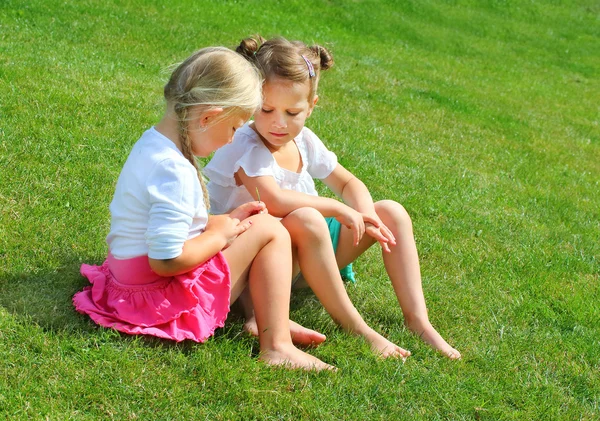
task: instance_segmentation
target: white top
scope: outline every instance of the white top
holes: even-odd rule
[[[313,178],[323,179],[330,175],[337,165],[337,158],[335,154],[327,149],[321,140],[309,129],[305,127],[294,139],[301,156],[302,168],[298,173],[280,167],[269,150],[260,139],[258,135],[250,126],[250,121],[236,132],[232,143],[225,146],[216,151],[212,159],[204,169],[204,173],[210,180],[208,187],[212,214],[228,213],[239,206],[250,201],[254,200],[245,187],[236,185],[234,175],[241,167],[249,177],[272,176],[281,189],[292,190],[315,196],[318,196]]]
[[[180,255],[185,241],[198,235],[203,231],[209,218],[204,204],[202,190],[195,167],[186,159],[173,142],[152,128],[144,133],[134,146],[119,176],[114,196],[110,206],[111,218],[111,230],[106,239],[111,253],[116,259],[126,259],[144,255],[157,259],[170,259]]]

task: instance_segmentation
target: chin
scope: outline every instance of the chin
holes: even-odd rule
[[[269,143],[274,146],[282,146],[289,142],[291,140],[287,135],[286,137],[280,138],[274,138],[269,139]]]
[[[192,150],[192,152],[195,157],[204,158],[210,155],[210,154],[215,151],[202,151]]]

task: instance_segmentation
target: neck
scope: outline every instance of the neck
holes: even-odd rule
[[[179,131],[179,124],[176,116],[174,113],[167,111],[162,118],[159,123],[155,125],[155,129],[174,143],[180,151],[182,150]]]

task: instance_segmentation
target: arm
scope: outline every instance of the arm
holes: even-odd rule
[[[391,245],[395,245],[395,239],[392,233],[383,223],[376,212],[373,200],[365,184],[342,166],[339,163],[334,170],[328,177],[323,180],[326,185],[340,198],[351,207],[362,214],[365,222],[365,232],[380,243],[384,251],[390,252],[388,241]]]
[[[264,203],[256,202],[251,202],[243,205],[234,210],[228,215],[210,215],[204,233],[184,242],[182,253],[177,257],[170,259],[155,259],[149,258],[150,265],[154,272],[162,276],[174,276],[192,270],[230,245],[236,238],[250,227],[252,223],[248,218],[252,215],[260,213],[266,209]]]
[[[338,163],[332,173],[326,178],[323,181],[331,191],[343,200],[346,204],[359,212],[372,216],[376,216],[374,204],[371,196],[367,188],[363,182],[356,177],[349,171]]]
[[[248,217],[259,206],[248,204],[235,210],[231,215],[209,216],[204,231],[195,237],[188,240],[189,231],[199,204],[203,202],[203,194],[197,177],[197,172],[186,160],[167,158],[156,163],[145,182],[149,204],[148,225],[145,236],[149,251],[149,264],[153,271],[162,276],[174,276],[192,270],[215,255],[230,244],[240,234],[250,226],[250,221],[239,222]]]
[[[280,188],[273,177],[269,176],[249,177],[241,167],[236,174],[236,176],[246,188],[253,197],[258,201],[257,188],[260,195],[260,200],[264,202],[271,215],[278,217],[284,217],[294,210],[303,207],[312,207],[318,210],[325,216],[337,216],[344,212],[347,206],[335,199],[313,196],[290,190],[285,190]]]
[[[236,238],[250,227],[252,222],[246,219],[256,209],[263,208],[254,202],[252,202],[233,211],[245,220],[241,222],[238,218],[227,215],[210,216],[205,231],[201,234],[184,242],[182,253],[178,256],[171,259],[155,259],[149,258],[149,262],[150,266],[154,272],[161,276],[173,276],[188,272],[194,269],[215,255],[220,251],[228,247]]]
[[[225,236],[215,230],[208,230],[198,236],[184,242],[182,253],[178,256],[171,259],[157,259],[149,258],[149,262],[150,266],[154,272],[161,276],[173,276],[188,272],[215,255],[225,247],[227,243]]]
[[[290,190],[281,189],[272,176],[249,177],[241,167],[236,176],[251,194],[258,200],[257,189],[260,194],[261,199],[269,209],[269,213],[278,217],[284,217],[291,212],[302,207],[311,207],[317,210],[325,217],[334,217],[342,224],[353,231],[354,235],[354,245],[358,245],[365,231],[365,222],[368,222],[379,228],[380,221],[358,212],[351,207],[339,201],[334,199],[310,195],[303,193]]]

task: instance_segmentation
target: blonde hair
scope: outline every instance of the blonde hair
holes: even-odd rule
[[[242,40],[236,51],[257,66],[265,80],[269,81],[275,78],[280,78],[296,82],[310,81],[309,101],[313,99],[316,94],[321,71],[331,68],[334,63],[332,54],[324,47],[318,45],[308,46],[300,41],[290,41],[280,36],[267,41],[259,35]]]
[[[197,161],[192,151],[192,146],[188,134],[189,112],[191,107],[201,107],[201,111],[219,108],[224,110],[212,124],[234,115],[250,116],[262,103],[261,88],[262,82],[258,71],[238,54],[224,47],[209,47],[198,50],[176,67],[164,89],[164,96],[168,105],[174,109],[178,119],[181,146],[183,154],[197,170],[204,197],[205,206],[209,208],[208,192]]]

